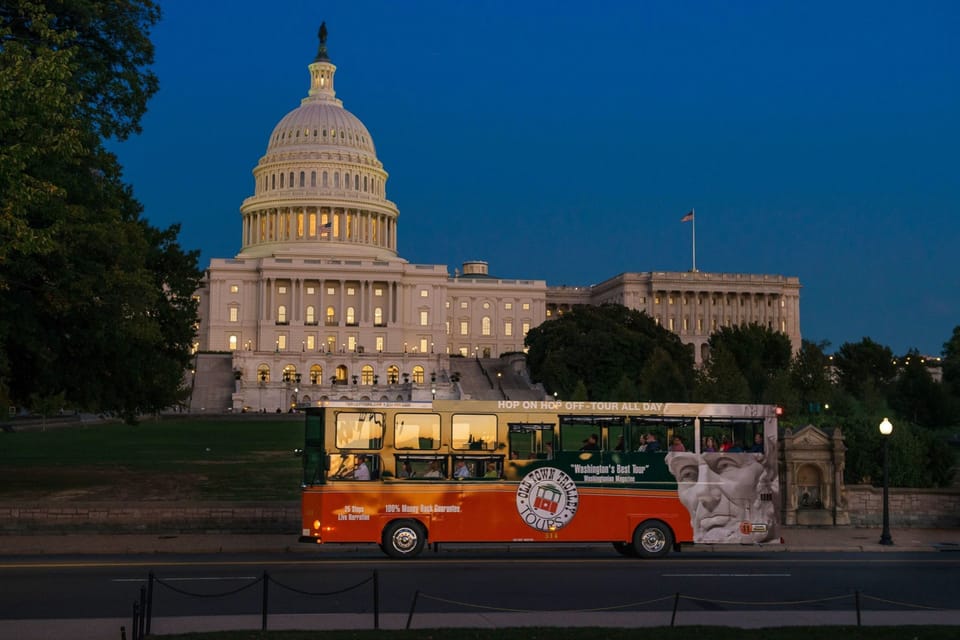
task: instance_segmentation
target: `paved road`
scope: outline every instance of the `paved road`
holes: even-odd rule
[[[773,547],[699,547],[663,561],[622,560],[605,547],[560,547],[549,551],[527,545],[449,545],[414,562],[388,561],[373,546],[323,547],[299,545],[286,536],[72,536],[65,538],[0,538],[0,583],[13,590],[4,599],[33,590],[42,597],[12,603],[25,619],[13,619],[9,609],[0,618],[0,637],[35,638],[63,637],[82,638],[117,637],[121,625],[130,626],[129,610],[149,567],[164,566],[157,574],[184,581],[175,583],[213,589],[258,577],[266,567],[280,578],[316,590],[340,584],[335,577],[349,566],[353,576],[368,575],[373,567],[383,567],[385,595],[379,627],[404,628],[412,592],[421,588],[426,595],[456,596],[472,602],[472,587],[462,594],[445,587],[467,571],[488,570],[482,593],[513,593],[525,600],[523,608],[540,611],[473,610],[426,598],[419,604],[411,627],[596,626],[660,626],[670,624],[673,603],[668,597],[682,586],[685,593],[711,596],[709,601],[683,598],[675,622],[680,625],[701,624],[746,627],[856,623],[851,593],[857,584],[885,584],[873,595],[897,601],[930,589],[930,604],[941,608],[960,600],[955,578],[960,559],[959,531],[894,531],[894,547],[880,547],[878,531],[852,530],[793,530],[786,544]],[[216,615],[190,615],[196,611],[158,601],[165,609],[153,620],[154,633],[260,628],[258,593],[250,592],[249,601]],[[372,608],[359,597],[331,610],[312,606],[271,606],[268,628],[372,628]],[[714,603],[736,591],[764,595],[774,581],[777,598],[808,599],[815,583],[833,585],[844,602],[817,603],[791,611],[789,617],[780,612]],[[864,602],[862,624],[960,624],[960,611],[919,609],[870,601]],[[614,604],[625,602],[618,595],[663,599],[642,610],[577,611],[577,598],[556,606],[558,595],[544,592],[536,598],[539,585],[598,597]],[[42,596],[70,591],[81,594],[63,621],[47,619]],[[46,586],[34,576],[43,564],[56,565]],[[605,592],[607,578],[630,581]],[[549,574],[542,578],[531,573],[538,564],[548,566]],[[808,585],[787,589],[801,573]],[[322,584],[313,579],[319,566],[326,577]],[[429,567],[434,577],[422,584],[424,567]],[[177,556],[185,550],[213,555]],[[512,602],[496,602],[501,609]]]

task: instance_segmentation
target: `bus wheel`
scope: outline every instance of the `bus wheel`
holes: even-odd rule
[[[382,547],[385,553],[391,557],[403,559],[417,557],[425,546],[426,538],[426,533],[423,528],[418,522],[410,520],[398,520],[390,523],[385,527],[382,538]]]
[[[613,542],[613,548],[621,555],[627,557],[636,557],[637,553],[635,548],[632,543],[621,542],[620,541],[616,542]]]
[[[656,558],[666,556],[673,545],[673,533],[665,523],[655,520],[649,520],[640,524],[634,532],[633,546],[639,556],[643,558]]]

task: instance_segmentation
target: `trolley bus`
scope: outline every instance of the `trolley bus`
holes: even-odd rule
[[[367,402],[323,401],[306,408],[302,496],[302,540],[317,543],[377,543],[389,557],[415,558],[427,544],[494,542],[607,542],[624,556],[661,557],[685,543],[778,543],[779,487],[777,473],[777,408],[769,405],[505,400],[501,401]]]

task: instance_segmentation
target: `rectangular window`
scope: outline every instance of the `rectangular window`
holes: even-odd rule
[[[428,348],[428,340],[425,338],[420,338],[419,345],[419,349],[421,353],[426,353]]]
[[[522,305],[522,309],[525,310],[529,310],[530,308],[530,304],[528,303],[523,303]]]
[[[335,288],[331,286],[328,286],[327,289],[327,295],[334,295],[335,293]]]
[[[355,291],[354,287],[347,287],[346,291],[346,295],[351,296],[355,295]]]
[[[327,336],[326,341],[326,347],[328,352],[332,353],[336,351],[336,336]]]
[[[529,322],[525,322],[523,323],[522,324],[522,332],[524,338],[528,333],[530,329],[530,324]]]
[[[235,335],[230,335],[228,341],[229,350],[234,352],[237,348],[238,342],[238,337]]]
[[[511,302],[506,302],[504,306],[505,309],[507,310],[511,310],[513,306]]]
[[[460,304],[460,308],[464,309],[468,308],[468,302],[466,301],[461,301]]]
[[[382,447],[383,431],[385,420],[385,414],[376,412],[349,412],[345,411],[336,414],[336,447],[342,449],[378,449]]]
[[[421,289],[419,293],[420,297],[425,298],[429,296],[429,291],[425,289]]]
[[[306,336],[306,349],[312,351],[315,349],[316,340],[315,336],[311,334]]]
[[[513,335],[512,328],[512,321],[508,320],[504,322],[504,335],[509,337]]]
[[[230,285],[230,293],[231,293],[235,294],[239,292],[239,285]]]
[[[347,349],[350,351],[356,351],[357,340],[356,336],[350,335],[347,339]]]
[[[496,446],[497,419],[495,415],[483,414],[454,414],[452,418],[452,446],[457,449],[478,450],[494,450]]]
[[[378,353],[383,352],[384,348],[384,336],[376,336],[375,342],[376,344],[376,350]]]
[[[238,322],[239,318],[239,311],[238,307],[229,307],[229,322]]]
[[[285,351],[287,348],[287,336],[284,334],[280,334],[277,338],[276,344],[277,350],[281,351]]]
[[[378,297],[382,297],[383,295],[383,289],[381,288],[375,288],[374,291],[374,296]]]
[[[315,293],[315,288],[312,286],[307,286],[306,289],[306,293],[309,295],[314,295]]]
[[[466,347],[460,347],[458,350],[459,354],[463,357],[467,357],[468,355],[468,348]]]
[[[394,433],[395,447],[399,449],[410,449],[429,450],[438,449],[440,445],[440,416],[435,414],[405,413],[399,413],[395,415]]]
[[[278,294],[285,294],[287,293],[287,289],[286,286],[280,285],[282,286],[278,286]]]
[[[461,335],[465,336],[469,334],[469,323],[466,321],[461,321],[460,324],[460,335]]]
[[[422,310],[419,312],[420,322],[420,326],[429,326],[429,312],[426,310]]]

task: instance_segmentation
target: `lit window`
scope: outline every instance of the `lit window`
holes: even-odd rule
[[[428,290],[424,289],[423,289],[421,290],[420,291],[420,297],[424,297],[422,298],[428,297],[429,293]]]
[[[464,335],[465,336],[469,334],[469,325],[468,321],[461,321],[460,324],[460,335]]]
[[[374,296],[380,297],[383,296],[383,289],[381,288],[375,288],[374,291]]]
[[[382,336],[377,336],[375,340],[376,348],[377,353],[384,351],[384,337]]]
[[[331,286],[330,285],[327,289],[327,294],[330,295],[334,295],[335,293],[335,288]]]
[[[355,351],[357,342],[356,340],[356,336],[348,336],[347,343],[347,349],[350,351]]]
[[[230,335],[228,341],[229,346],[229,350],[234,351],[237,349],[238,339],[237,335]]]
[[[239,310],[237,306],[233,306],[229,308],[229,322],[238,322],[239,318]]]
[[[504,335],[507,336],[511,336],[513,335],[512,330],[512,321],[508,320],[504,322]]]
[[[524,337],[527,335],[530,329],[530,324],[529,322],[526,322],[522,323],[522,333]]]
[[[383,318],[383,309],[380,307],[376,307],[374,310],[374,325],[384,325]]]
[[[315,293],[315,289],[313,286],[310,286],[306,287],[306,293],[309,295],[314,295]]]
[[[506,302],[504,306],[505,309],[507,310],[511,310],[513,305],[512,304],[511,302]]]
[[[239,285],[230,285],[230,293],[234,293],[235,294],[239,292]]]
[[[466,301],[461,301],[460,304],[460,308],[464,309],[468,308],[468,302]]]
[[[374,372],[373,367],[369,365],[364,365],[361,370],[361,385],[373,385]]]
[[[482,306],[485,310],[490,308],[490,303],[488,302],[484,302]]]
[[[306,340],[306,349],[312,351],[316,348],[316,341],[315,336],[311,334],[312,335],[307,335]]]
[[[417,365],[413,367],[412,374],[413,382],[417,384],[424,384],[424,371],[423,366]]]
[[[491,320],[489,316],[484,316],[481,320],[481,331],[482,335],[487,336],[491,335]]]
[[[420,320],[420,326],[429,326],[429,312],[426,310],[422,310],[419,312]]]
[[[287,322],[287,309],[285,305],[279,305],[277,311],[277,321],[281,323]]]
[[[309,304],[306,308],[306,315],[305,319],[308,324],[312,324],[316,322],[315,306]]]
[[[352,296],[355,295],[355,291],[354,287],[348,287],[347,286],[346,293],[348,296]]]
[[[325,319],[327,325],[335,325],[336,323],[335,311],[334,307],[330,306],[326,309],[325,315]]]
[[[287,289],[286,286],[280,285],[282,286],[278,286],[278,294],[285,294],[287,293]]]
[[[428,342],[427,338],[425,338],[421,337],[420,340],[419,349],[421,353],[426,353],[427,351],[427,342]]]
[[[278,350],[283,351],[287,349],[287,336],[282,334],[278,336],[276,345]]]
[[[346,323],[349,325],[355,324],[355,308],[351,306],[346,308]]]
[[[523,303],[522,305],[522,309],[525,310],[529,310],[530,308],[530,304],[528,303]]]

